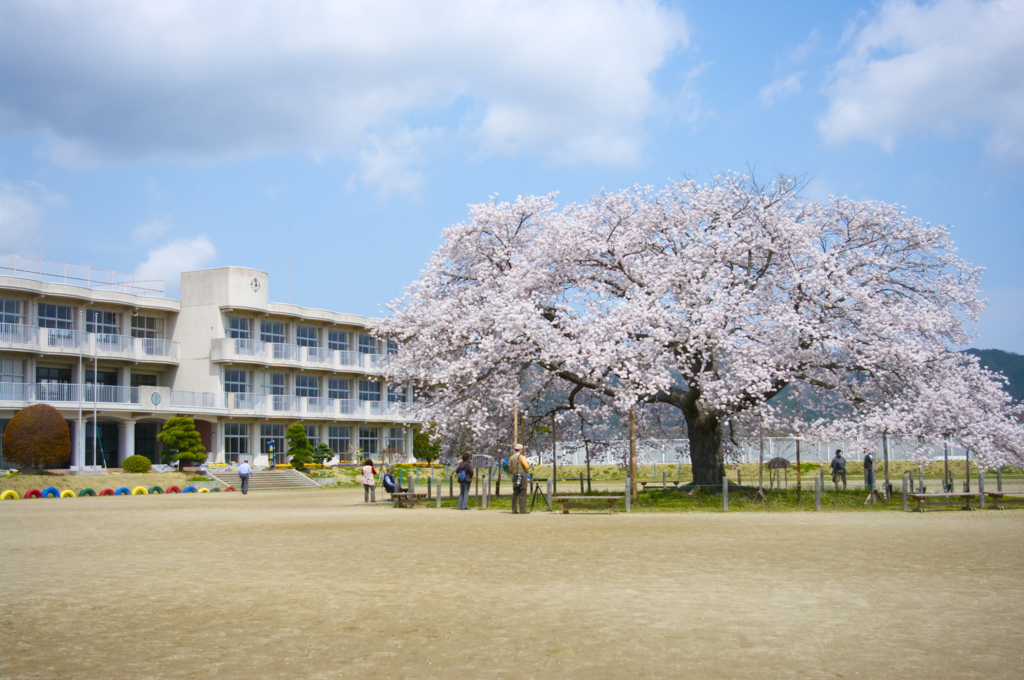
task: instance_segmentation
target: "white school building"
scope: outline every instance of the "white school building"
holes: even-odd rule
[[[290,423],[301,422],[314,445],[324,442],[336,455],[332,462],[350,461],[357,457],[411,459],[413,430],[401,407],[412,399],[411,389],[383,382],[379,367],[389,348],[370,333],[371,318],[268,301],[268,274],[251,268],[225,267],[181,274],[180,301],[165,298],[162,280],[0,254],[0,436],[16,411],[35,403],[49,403],[66,418],[72,433],[72,454],[66,466],[77,472],[117,466],[127,457],[137,453],[160,463],[160,444],[156,436],[166,419],[185,414],[195,420],[211,463],[231,463],[246,458],[266,466],[272,441],[279,454],[287,449],[285,431]]]

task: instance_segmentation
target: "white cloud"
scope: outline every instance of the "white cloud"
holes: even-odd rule
[[[941,0],[921,6],[905,0],[886,1],[875,20],[851,34],[849,54],[837,64],[829,90],[830,106],[818,129],[828,143],[838,143],[858,139],[874,143],[892,151],[899,136],[930,130],[953,136],[984,129],[991,155],[1007,159],[1024,158],[1024,38],[1024,3],[1017,0]]]
[[[41,255],[43,221],[48,209],[63,203],[65,199],[60,193],[52,192],[40,183],[31,181],[14,184],[8,181],[0,181],[0,252],[23,255]]]
[[[759,93],[759,100],[761,105],[765,107],[771,107],[778,101],[797,93],[802,89],[801,80],[805,74],[804,72],[797,72],[776,80],[761,89]]]
[[[359,156],[360,163],[359,180],[364,186],[375,187],[378,195],[384,197],[397,194],[415,195],[422,186],[423,174],[419,169],[425,162],[424,147],[440,137],[440,130],[423,130],[411,131],[404,128],[386,139],[371,135],[370,145],[360,151]]]
[[[52,136],[51,154],[67,163],[94,163],[162,157],[208,160],[301,149],[311,154],[357,153],[367,134],[421,127],[416,116],[455,113],[467,106],[476,113],[469,130],[486,154],[538,153],[562,162],[628,163],[634,161],[643,142],[643,127],[658,97],[650,78],[672,51],[688,41],[683,15],[652,0],[432,0],[307,0],[302,3],[250,0],[245,2],[84,0],[76,3],[8,0],[0,5],[0,87],[5,94],[0,110],[0,124],[9,131],[42,131]]]
[[[216,248],[204,234],[192,239],[178,238],[148,252],[148,259],[136,268],[136,274],[147,277],[162,279],[167,285],[168,290],[176,289],[182,272],[201,269],[212,263],[216,256]]]
[[[146,244],[156,240],[170,230],[172,225],[168,216],[164,215],[139,225],[133,229],[131,237],[134,244]]]

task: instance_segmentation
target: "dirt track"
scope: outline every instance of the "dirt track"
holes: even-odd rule
[[[1,678],[238,678],[889,678],[1015,678],[1024,673],[1024,511],[851,513],[560,515],[422,509],[402,510],[361,504],[361,490],[0,501]]]

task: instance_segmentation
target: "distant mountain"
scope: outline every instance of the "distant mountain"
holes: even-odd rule
[[[996,349],[976,349],[972,348],[965,351],[979,357],[981,364],[990,370],[1001,373],[1008,379],[1009,384],[1004,387],[1016,402],[1024,401],[1024,355],[1014,353]]]

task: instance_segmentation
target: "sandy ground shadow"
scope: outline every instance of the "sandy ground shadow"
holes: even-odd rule
[[[1024,672],[1024,511],[850,513],[561,515],[421,509],[405,510],[360,503],[361,490],[88,498],[0,502],[2,678],[398,678],[1019,678]]]

